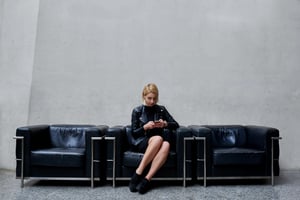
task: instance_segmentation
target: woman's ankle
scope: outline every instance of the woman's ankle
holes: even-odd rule
[[[142,171],[138,169],[134,172],[138,175],[142,175],[143,171]]]

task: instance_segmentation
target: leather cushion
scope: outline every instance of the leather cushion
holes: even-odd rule
[[[85,157],[85,149],[83,148],[52,148],[48,149],[43,149],[31,151],[31,164],[33,165],[46,166],[67,167],[81,167],[84,165]]]
[[[66,148],[84,148],[85,146],[85,130],[92,126],[88,125],[51,125],[50,128],[50,136],[53,147]]]
[[[246,145],[246,140],[247,138],[245,129],[243,126],[235,125],[226,125],[224,126],[206,126],[206,127],[211,129],[213,134],[212,135],[213,145],[216,147],[241,147]]]
[[[144,154],[142,153],[135,152],[131,151],[126,151],[125,153],[124,151],[123,164],[124,166],[129,167],[138,167],[138,166],[142,159]],[[177,157],[175,152],[171,151],[169,152],[168,158],[165,164],[164,163],[164,167],[175,167],[177,166],[176,161],[177,161],[176,158]]]
[[[260,150],[251,149],[243,148],[217,148],[213,150],[213,164],[216,165],[259,165],[264,163],[265,157],[265,152]]]

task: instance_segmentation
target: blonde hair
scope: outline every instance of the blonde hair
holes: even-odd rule
[[[158,88],[154,83],[150,83],[146,85],[143,90],[142,95],[142,99],[144,99],[144,97],[150,93],[152,93],[156,95],[157,99],[158,102],[159,93]]]

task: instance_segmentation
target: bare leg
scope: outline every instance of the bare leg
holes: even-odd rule
[[[170,146],[169,142],[164,141],[159,150],[154,158],[152,162],[151,167],[148,173],[145,178],[150,181],[157,171],[160,169],[167,159],[169,153],[170,147]]]
[[[140,175],[142,174],[144,170],[147,166],[155,157],[159,151],[163,143],[163,138],[160,136],[154,136],[150,138],[148,142],[148,146],[140,164],[136,171],[136,173]]]

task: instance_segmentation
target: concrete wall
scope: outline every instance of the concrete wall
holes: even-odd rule
[[[29,0],[25,1],[19,0],[0,0],[0,168],[6,168],[13,169],[15,166],[15,158],[14,154],[15,146],[15,141],[12,139],[15,134],[16,127],[27,124],[28,120],[29,106],[33,64],[37,22],[38,0]]]
[[[31,41],[35,47],[33,66],[29,64],[26,73],[33,69],[31,94],[26,86],[30,99],[28,112],[28,124],[53,123],[85,123],[114,125],[130,123],[131,108],[141,103],[141,89],[147,82],[156,82],[160,90],[160,103],[165,105],[181,125],[198,124],[251,124],[271,126],[280,129],[283,139],[281,143],[281,166],[285,169],[300,169],[299,149],[297,145],[300,141],[297,131],[297,125],[300,114],[299,100],[300,96],[299,64],[300,40],[298,36],[300,31],[300,2],[296,0],[266,0],[262,1],[250,0],[241,1],[229,0],[189,0],[142,1],[136,0],[91,1],[40,0],[36,39]],[[15,119],[17,112],[0,130],[8,130],[4,134],[7,140],[15,133],[10,131],[27,123]],[[13,145],[1,148],[9,149],[10,154],[1,155],[1,167],[13,167],[12,157],[14,150]],[[12,82],[3,90],[8,93],[14,92],[18,106],[24,103],[16,96],[23,92]],[[26,17],[29,28],[34,31],[34,17]],[[7,99],[5,106],[14,107],[13,103]],[[15,59],[20,63],[23,56],[18,55]],[[27,5],[21,13],[27,15]],[[8,22],[2,17],[2,27]],[[15,68],[11,72],[17,73],[19,69]],[[34,1],[35,6],[31,8],[37,8],[38,3]],[[18,28],[9,31],[13,34]],[[7,43],[2,49],[10,47]],[[3,163],[9,161],[8,166]]]

